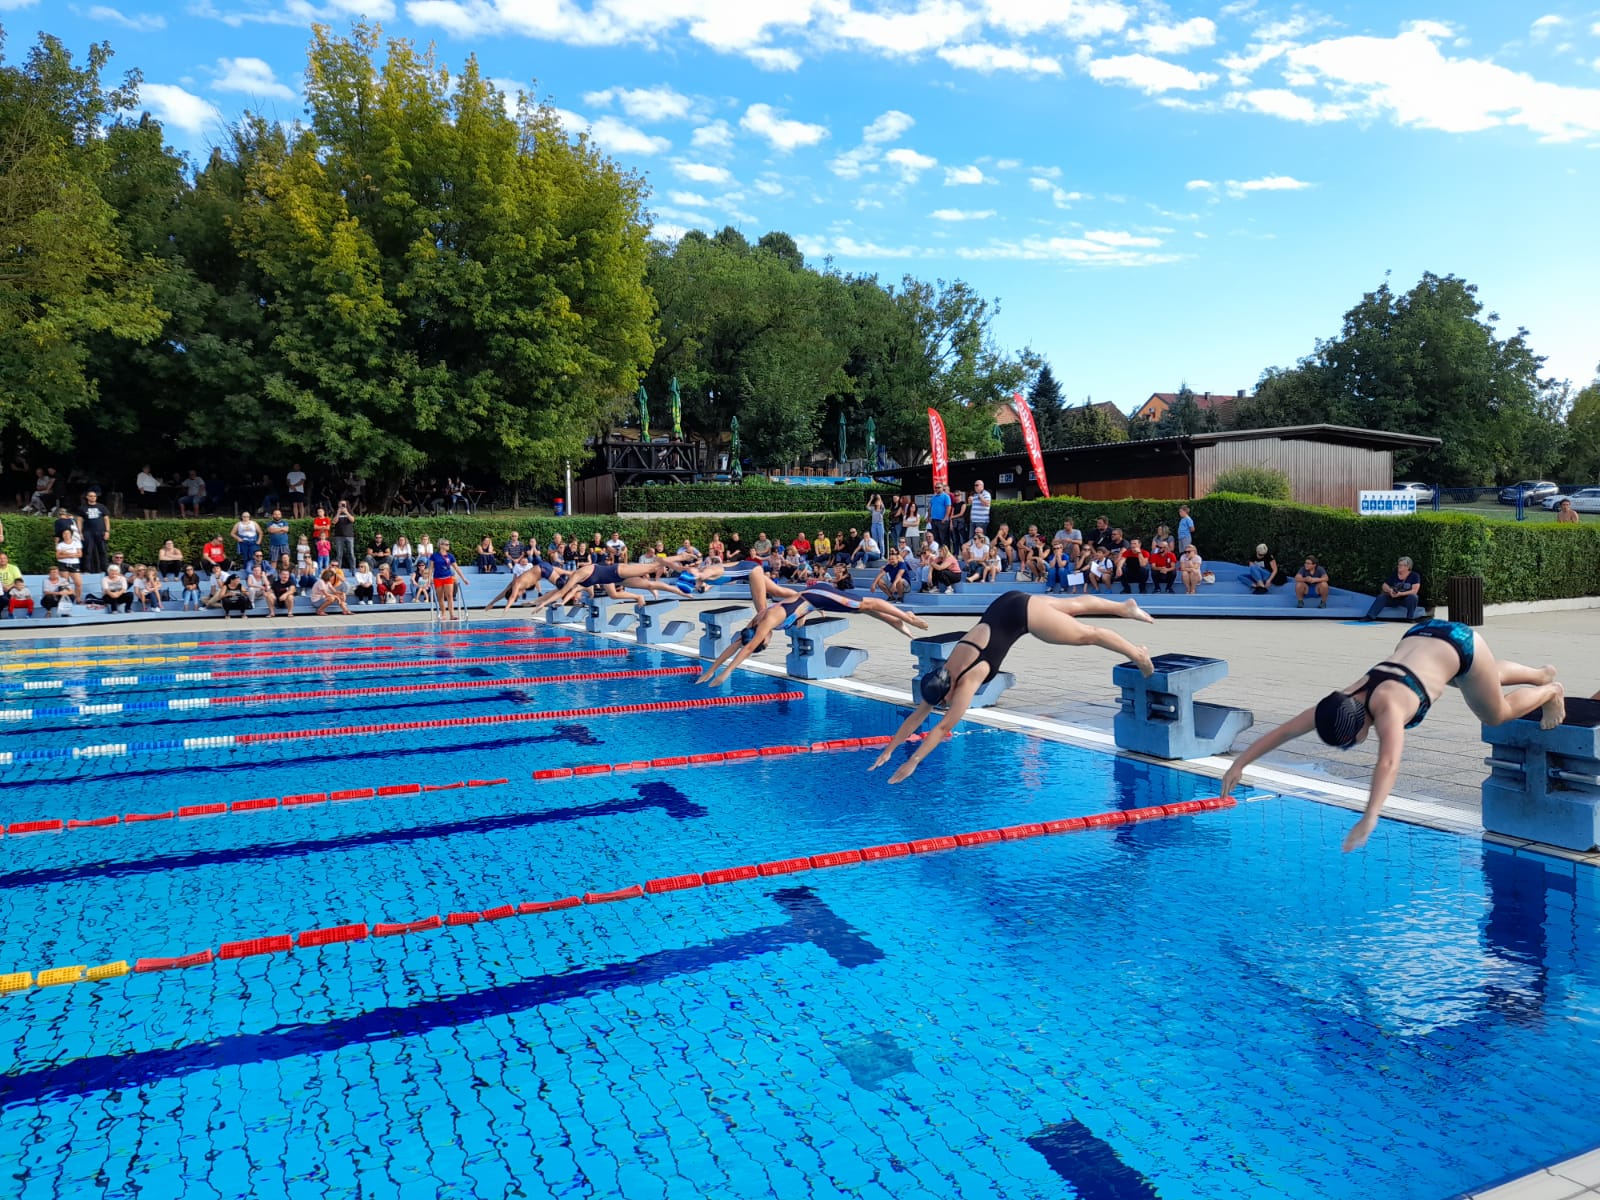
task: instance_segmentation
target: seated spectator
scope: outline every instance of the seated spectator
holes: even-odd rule
[[[479,574],[492,573],[498,573],[499,562],[491,535],[485,534],[480,540],[476,553],[476,566]]]
[[[1112,527],[1105,545],[1108,553],[1108,557],[1114,561],[1120,561],[1122,554],[1129,548],[1129,544],[1124,535],[1124,531],[1119,527]]]
[[[885,563],[871,585],[870,592],[882,592],[891,602],[896,602],[904,598],[910,589],[910,571],[899,548],[892,548],[889,552]]]
[[[1250,587],[1252,594],[1261,595],[1267,594],[1271,586],[1283,583],[1278,566],[1268,547],[1264,544],[1259,544],[1256,548],[1254,557],[1239,580]]]
[[[218,596],[218,606],[222,608],[226,620],[237,614],[242,620],[253,606],[253,602],[247,593],[242,579],[237,575],[230,575],[223,583]]]
[[[154,569],[139,565],[134,568],[131,584],[131,590],[142,611],[161,611],[163,598],[160,580]]]
[[[34,600],[24,578],[19,574],[5,590],[8,613],[15,619],[20,611],[31,617],[34,612]]]
[[[245,587],[248,597],[253,605],[270,596],[271,592],[271,578],[261,563],[254,563],[245,577]]]
[[[70,614],[74,587],[73,581],[62,573],[58,567],[52,567],[43,582],[41,589],[41,602],[47,617],[58,615],[65,616]]]
[[[613,535],[604,542],[604,547],[611,552],[617,562],[625,562],[628,550],[627,544],[618,531],[614,531]]]
[[[1018,578],[1033,582],[1046,581],[1048,574],[1048,561],[1049,549],[1043,541],[1035,525],[1030,525],[1017,547],[1020,558],[1020,569]]]
[[[311,592],[311,599],[316,608],[316,615],[323,616],[328,608],[336,605],[343,614],[349,615],[350,611],[347,603],[344,589],[338,573],[331,567],[322,571]]]
[[[948,594],[954,592],[954,584],[962,579],[960,563],[946,546],[933,552],[929,568],[928,582],[924,590],[938,591],[941,587]]]
[[[513,530],[502,547],[502,553],[505,563],[509,566],[517,562],[526,560],[529,556],[530,552],[528,543],[523,542],[518,531]]]
[[[223,539],[220,534],[214,534],[204,545],[202,551],[202,561],[218,568],[226,564],[227,557]]]
[[[862,535],[855,551],[851,557],[849,566],[867,566],[877,561],[880,557],[880,548],[870,533]]]
[[[1180,575],[1187,594],[1192,595],[1196,594],[1203,577],[1204,563],[1196,547],[1191,542],[1184,550],[1178,562]]]
[[[1178,560],[1173,552],[1171,540],[1164,538],[1157,542],[1147,558],[1154,591],[1172,594],[1178,573]]]
[[[1084,573],[1087,589],[1092,592],[1110,590],[1117,575],[1119,560],[1112,559],[1107,548],[1101,545],[1093,545]]]
[[[413,602],[423,602],[432,603],[434,599],[432,554],[418,558],[413,578],[414,589]]]
[[[1414,565],[1411,559],[1403,556],[1398,559],[1397,570],[1388,577],[1363,620],[1376,620],[1385,607],[1404,606],[1406,620],[1415,620],[1420,602],[1420,592],[1423,582],[1423,577],[1412,569]]]
[[[127,578],[122,575],[119,567],[113,565],[108,567],[102,583],[102,594],[98,599],[99,604],[109,611],[116,611],[120,609],[131,614],[133,599]],[[91,606],[96,598],[90,597]]]
[[[843,563],[837,563],[825,577],[825,582],[837,589],[848,592],[854,590],[855,584],[848,565]]]
[[[206,482],[200,478],[195,470],[191,469],[179,485],[183,494],[178,497],[178,516],[198,516],[200,507],[206,495]]]
[[[434,544],[430,536],[424,533],[416,545],[414,552],[414,558],[418,560],[431,558],[434,552]]]
[[[1066,594],[1075,586],[1082,586],[1082,577],[1076,570],[1076,565],[1070,544],[1059,533],[1052,543],[1051,550],[1046,560],[1046,572],[1047,594],[1055,592]]]
[[[0,552],[0,589],[8,589],[11,585],[22,577],[21,569],[11,563],[7,554]]]
[[[409,539],[403,534],[396,538],[391,548],[389,563],[396,577],[401,578],[408,577],[412,572],[415,560],[415,556]],[[379,563],[380,571],[383,564]]]
[[[832,542],[832,554],[829,560],[829,564],[848,563],[853,548],[853,544],[842,530],[837,530],[834,535]]]
[[[185,559],[182,551],[177,548],[173,540],[167,539],[157,553],[158,567],[161,578],[174,579],[179,577],[183,570]]]
[[[407,590],[407,580],[397,575],[389,563],[379,568],[376,583],[380,604],[403,603]]]
[[[363,560],[353,575],[355,601],[361,605],[373,605],[376,600],[377,576],[369,563]]]
[[[982,563],[981,582],[996,582],[1002,569],[1002,559],[998,544],[989,540]]]
[[[833,543],[824,531],[819,530],[815,538],[812,542],[812,561],[818,563],[826,563],[830,561],[833,553]]]
[[[1083,532],[1077,530],[1071,517],[1063,520],[1061,529],[1057,531],[1052,540],[1059,540],[1073,544],[1068,547],[1072,552],[1075,562],[1082,559]]]
[[[764,558],[770,554],[772,546],[771,540],[765,531],[761,531],[749,549],[751,555],[755,557]]]
[[[1303,608],[1309,591],[1316,591],[1319,598],[1318,608],[1326,608],[1330,586],[1328,573],[1318,562],[1316,558],[1308,555],[1305,559],[1302,567],[1294,578],[1297,607]]]
[[[810,573],[809,564],[799,556],[798,552],[791,546],[789,550],[779,561],[779,566],[776,577],[785,582],[794,582],[804,580]]]
[[[200,607],[202,580],[193,565],[186,565],[178,581],[182,600],[181,611],[190,611],[192,605],[194,611],[198,612]]]
[[[268,611],[269,617],[276,617],[281,607],[284,617],[292,617],[294,613],[295,600],[298,590],[293,577],[286,563],[269,580],[267,593]]]
[[[32,492],[27,504],[21,510],[23,514],[46,513],[56,503],[55,492],[57,477],[56,468],[36,468]]]
[[[713,534],[709,544],[706,559],[712,563],[725,561],[727,550],[720,534]]]
[[[207,592],[203,603],[205,608],[215,608],[220,607],[223,589],[229,577],[227,573],[220,564],[212,564],[207,580]]]
[[[1142,548],[1140,539],[1134,537],[1120,555],[1116,575],[1124,594],[1131,593],[1131,585],[1137,584],[1140,594],[1148,591],[1149,558]]]
[[[390,561],[393,552],[392,548],[382,533],[378,532],[373,534],[366,552],[366,560],[375,572]]]
[[[795,537],[791,543],[794,550],[803,557],[810,559],[813,553],[813,544],[802,530]]]
[[[1000,562],[1001,571],[1013,570],[1018,562],[1015,542],[1010,532],[1008,524],[1002,523],[996,530],[991,539],[996,549]]]

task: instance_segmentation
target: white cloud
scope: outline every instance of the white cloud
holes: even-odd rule
[[[673,171],[681,177],[694,182],[717,184],[726,186],[733,182],[733,176],[726,168],[697,162],[680,160],[673,163]]]
[[[1563,28],[1567,23],[1566,19],[1561,16],[1552,14],[1539,17],[1532,22],[1530,28],[1530,35],[1533,40],[1540,41],[1547,39]]]
[[[38,0],[0,0],[0,11],[11,11],[18,10],[32,6]]]
[[[771,178],[761,178],[754,181],[751,185],[755,190],[766,196],[775,197],[783,195],[786,190],[781,182]]]
[[[1175,64],[1143,54],[1134,54],[1091,60],[1087,69],[1091,77],[1101,83],[1122,83],[1152,95],[1171,90],[1200,90],[1209,86],[1218,78],[1213,74],[1195,72]]]
[[[908,148],[897,148],[885,154],[885,161],[899,168],[904,182],[915,183],[922,173],[938,165],[937,159],[920,153]]]
[[[978,210],[964,210],[953,208],[942,208],[934,211],[930,214],[933,219],[944,222],[961,222],[985,220],[996,216],[996,210],[992,209]]]
[[[1062,73],[1061,63],[1055,58],[1042,55],[1033,55],[1015,47],[1002,47],[984,43],[941,47],[937,52],[940,58],[955,67],[974,70],[986,74],[1004,70],[1039,75],[1058,75]]]
[[[1062,175],[1062,170],[1057,166],[1037,166],[1030,169],[1030,173],[1036,176],[1047,179],[1059,179]]]
[[[836,235],[829,237],[803,235],[795,238],[797,245],[808,258],[842,257],[847,258],[908,258],[916,256],[920,251],[915,247],[891,247],[868,241],[863,242],[847,235]]]
[[[892,109],[884,112],[863,129],[863,142],[875,144],[897,141],[906,132],[915,125],[915,120],[908,114],[899,110]]]
[[[798,69],[802,62],[800,55],[794,50],[788,48],[754,47],[743,51],[744,55],[761,69],[775,71],[793,71]]]
[[[1311,183],[1288,176],[1279,175],[1262,177],[1246,181],[1228,180],[1225,185],[1230,195],[1240,197],[1256,192],[1267,191],[1298,191],[1313,187]]]
[[[1120,31],[1128,23],[1133,9],[1115,0],[984,0],[986,20],[1014,34],[1030,34],[1048,31],[1073,39],[1091,39]]]
[[[655,87],[634,89],[616,88],[585,94],[583,98],[586,104],[596,107],[608,107],[614,100],[630,118],[647,123],[684,119],[690,116],[693,108],[693,100],[664,84]]]
[[[981,247],[964,247],[957,250],[958,257],[969,259],[1002,259],[1040,261],[1057,261],[1090,266],[1115,267],[1148,266],[1176,261],[1183,256],[1164,251],[1161,238],[1116,231],[1089,231],[1079,237],[1065,236],[1028,238],[1021,241],[995,241]]]
[[[1226,99],[1231,107],[1242,107],[1284,119],[1312,123],[1338,121],[1346,118],[1347,112],[1337,104],[1319,104],[1295,92],[1284,89],[1257,89],[1242,93],[1232,93]]]
[[[1362,36],[1331,39],[1291,49],[1286,56],[1291,84],[1323,84],[1350,115],[1387,116],[1397,124],[1457,133],[1469,133],[1507,125],[1526,128],[1548,142],[1571,141],[1600,135],[1600,89],[1548,83],[1485,60],[1450,58],[1441,52],[1438,43],[1454,35],[1450,27],[1434,22],[1415,22],[1394,38]]]
[[[217,78],[212,85],[212,90],[243,93],[259,97],[270,97],[287,100],[294,100],[295,94],[291,88],[276,79],[273,69],[262,59],[252,57],[220,58],[216,66]]]
[[[787,153],[799,147],[815,145],[829,135],[825,126],[784,118],[779,111],[766,104],[754,104],[749,106],[740,122],[741,127],[767,140],[772,147],[782,153]]]
[[[158,14],[140,13],[129,16],[112,7],[97,5],[88,9],[86,15],[93,20],[110,21],[138,32],[149,32],[165,28],[167,23],[165,17]],[[9,7],[23,7],[32,0],[25,0],[25,4],[13,4]],[[0,1],[0,10],[9,6],[5,3]]]
[[[1212,190],[1217,186],[1214,182],[1201,179],[1193,179],[1186,182],[1185,189],[1191,191],[1208,190]]]
[[[1247,53],[1227,56],[1218,60],[1219,64],[1230,72],[1230,81],[1234,86],[1241,87],[1246,85],[1255,71],[1268,62],[1281,56],[1293,47],[1291,43],[1282,42],[1252,46]]]
[[[726,149],[732,147],[733,137],[732,129],[727,122],[719,119],[695,129],[691,137],[691,144],[696,148]]]
[[[981,168],[975,165],[969,165],[962,167],[946,167],[944,180],[945,186],[956,186],[977,185],[985,183],[994,182],[985,175]]]
[[[884,10],[870,11],[848,5],[834,12],[830,28],[835,36],[850,45],[864,45],[893,56],[911,56],[946,45],[956,40],[977,24],[977,16],[955,0],[920,0],[915,8],[907,11]]]
[[[712,200],[697,193],[678,190],[668,192],[668,199],[674,205],[694,208],[711,206]]]
[[[1003,158],[998,160],[993,164],[997,170],[1014,170],[1020,168],[1023,164],[1021,159]]]
[[[615,117],[603,116],[590,123],[590,134],[593,141],[608,152],[619,155],[650,155],[664,153],[672,147],[667,138],[647,134]]]
[[[210,127],[215,128],[225,123],[221,112],[207,100],[175,85],[144,83],[139,88],[140,103],[148,108],[163,124],[192,135],[198,134]]]
[[[866,173],[874,172],[878,169],[876,163],[879,153],[878,147],[864,144],[839,154],[827,163],[829,170],[838,177],[846,179],[855,179]]]
[[[1212,45],[1216,39],[1216,25],[1205,17],[1196,17],[1178,24],[1169,25],[1150,23],[1128,32],[1129,41],[1143,45],[1155,54],[1182,54],[1192,50]]]

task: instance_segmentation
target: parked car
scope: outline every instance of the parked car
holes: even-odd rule
[[[1418,505],[1431,504],[1434,498],[1434,488],[1426,483],[1413,481],[1395,482],[1392,490],[1415,493]]]
[[[1556,509],[1562,499],[1570,500],[1574,511],[1582,513],[1600,513],[1600,487],[1589,487],[1556,497],[1545,503],[1545,508]]]
[[[1499,503],[1516,505],[1519,488],[1522,493],[1522,497],[1524,505],[1539,503],[1552,496],[1558,495],[1561,490],[1557,484],[1549,481],[1526,480],[1501,489],[1498,495]]]

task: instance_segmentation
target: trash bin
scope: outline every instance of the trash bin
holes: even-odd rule
[[[557,498],[554,502],[554,516],[561,517],[565,515],[565,502],[563,498]]]
[[[1465,575],[1447,577],[1446,591],[1449,619],[1470,626],[1481,626],[1484,621],[1484,582],[1481,576]]]

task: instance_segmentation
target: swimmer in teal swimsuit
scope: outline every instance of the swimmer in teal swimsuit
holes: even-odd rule
[[[1396,781],[1407,730],[1418,726],[1447,685],[1459,688],[1470,710],[1486,725],[1499,725],[1539,710],[1541,728],[1554,729],[1565,718],[1564,693],[1553,666],[1537,668],[1496,660],[1483,638],[1463,623],[1432,620],[1408,629],[1389,659],[1374,665],[1360,680],[1330,695],[1258,740],[1234,759],[1222,781],[1222,795],[1226,797],[1239,781],[1246,766],[1294,738],[1314,731],[1328,744],[1345,750],[1363,741],[1369,731],[1377,732],[1379,750],[1364,814],[1343,841],[1347,853],[1365,844]],[[1503,688],[1521,687],[1507,694]]]

